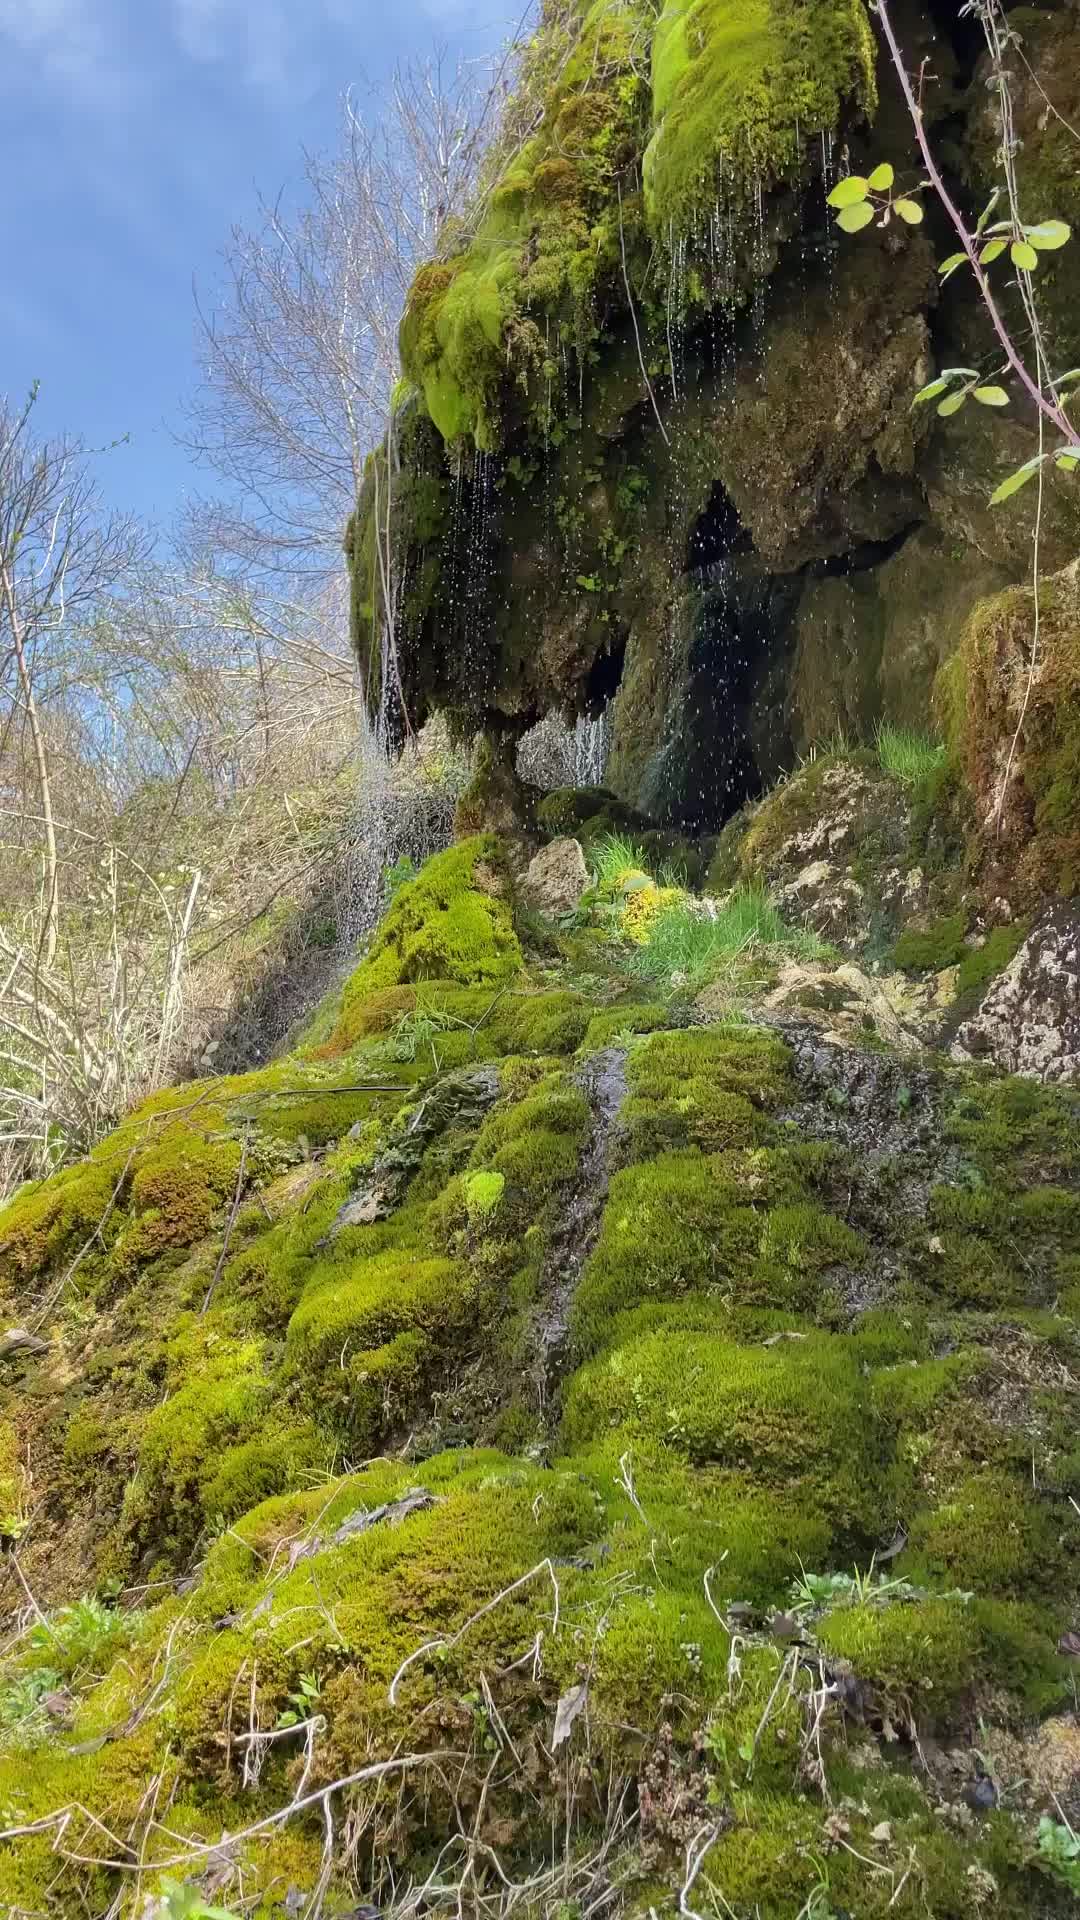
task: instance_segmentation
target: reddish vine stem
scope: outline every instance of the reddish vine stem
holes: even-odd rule
[[[926,134],[922,109],[917,101],[888,12],[888,0],[875,0],[874,6],[911,116],[925,167],[935,192],[951,221],[974,273],[984,304],[1009,363],[1038,409],[1072,444],[1077,436],[1060,404],[1049,399],[1027,370],[1013,342],[995,301],[988,277],[981,264],[975,242],[962,216],[952,199],[934,159]]]

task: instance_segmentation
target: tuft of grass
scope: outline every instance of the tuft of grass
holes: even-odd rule
[[[789,926],[762,888],[746,887],[735,890],[713,919],[680,902],[659,913],[646,942],[633,957],[633,970],[650,979],[671,981],[677,975],[681,983],[695,989],[711,982],[725,967],[766,955],[786,953],[805,959],[824,957],[828,950],[815,934]]]
[[[613,832],[603,836],[591,851],[591,858],[595,876],[596,889],[602,894],[616,891],[629,873],[651,875],[643,849],[625,835]]]
[[[907,785],[917,786],[939,769],[944,763],[946,748],[928,735],[882,722],[878,729],[876,739],[876,749],[883,771]]]

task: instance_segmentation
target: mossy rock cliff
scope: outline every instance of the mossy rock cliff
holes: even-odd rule
[[[82,1164],[20,1193],[0,1215],[3,1321],[36,1333],[0,1362],[0,1471],[9,1626],[0,1667],[0,1904],[13,1913],[136,1913],[170,1880],[237,1914],[397,1908],[421,1884],[440,1911],[466,1869],[482,1901],[527,1884],[538,1912],[599,1898],[615,1913],[678,1913],[693,1853],[696,1898],[732,1915],[1045,1915],[1069,1910],[1038,1825],[1078,1817],[1070,1651],[1077,1622],[1080,1114],[1074,1097],[1022,1082],[826,1046],[800,1023],[697,1025],[685,1001],[643,1005],[617,941],[546,930],[542,961],[516,917],[496,845],[472,842],[439,857],[400,892],[348,988],[333,1041],[245,1077],[202,1081],[154,1098]]]
[[[1037,447],[1023,405],[1004,417],[972,405],[954,420],[911,411],[911,396],[939,364],[980,364],[997,350],[969,275],[940,282],[934,267],[951,242],[934,209],[918,230],[897,221],[852,238],[837,232],[825,195],[838,172],[889,160],[902,181],[921,177],[911,124],[864,0],[696,0],[689,6],[568,2],[545,7],[521,68],[519,91],[469,217],[450,226],[412,289],[401,341],[409,379],[384,448],[372,457],[349,533],[356,643],[373,698],[406,707],[414,725],[441,709],[465,735],[485,730],[504,752],[545,713],[611,714],[609,781],[621,801],[670,824],[713,829],[839,728],[866,745],[880,721],[925,721],[935,676],[980,600],[1028,574],[1035,490],[999,511],[987,505],[996,482]],[[912,71],[923,64],[926,114],[951,191],[974,219],[995,176],[996,143],[980,35],[964,10],[912,4],[896,20]],[[1077,188],[1069,121],[1077,64],[1074,8],[1011,9],[1021,44],[1015,79],[1023,203],[1032,215],[1072,218]],[[1037,282],[1053,358],[1069,366],[1080,288],[1075,245],[1045,258]],[[1080,546],[1080,498],[1074,476],[1050,474],[1041,511],[1041,555],[1051,570],[1069,564]],[[385,511],[391,494],[392,622],[385,609]],[[382,571],[374,528],[384,527]]]

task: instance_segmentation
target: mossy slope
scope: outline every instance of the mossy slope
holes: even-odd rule
[[[391,1884],[425,1877],[470,1834],[510,1880],[552,1870],[551,1900],[578,1897],[618,1805],[627,1819],[611,1858],[617,1908],[676,1911],[690,1828],[710,1836],[705,1874],[740,1920],[821,1910],[863,1915],[967,1915],[1053,1912],[1053,1886],[1033,1865],[1039,1785],[975,1822],[949,1814],[1005,1741],[1021,1741],[1071,1697],[1056,1641],[1075,1620],[1077,1265],[1080,1260],[1080,1115],[1068,1096],[954,1073],[924,1074],[883,1129],[888,1062],[862,1104],[846,1106],[821,1052],[763,1026],[665,1027],[665,1008],[602,1003],[615,993],[530,975],[506,895],[478,893],[466,944],[447,934],[447,874],[467,891],[498,849],[472,845],[434,862],[396,902],[355,978],[331,1058],[294,1058],[251,1078],[203,1083],[154,1100],[82,1167],[19,1197],[0,1216],[7,1315],[41,1326],[49,1347],[4,1374],[0,1471],[20,1568],[46,1619],[16,1626],[0,1668],[0,1808],[13,1836],[0,1851],[0,1903],[30,1912],[135,1911],[165,1869],[210,1889],[260,1915],[323,1884],[321,1791],[333,1812],[327,1908],[392,1903]],[[573,1055],[597,1042],[623,1061],[627,1093],[610,1130]],[[537,1364],[545,1316],[569,1279],[572,1317],[561,1376]],[[600,1164],[611,1179],[597,1232],[566,1233]],[[419,953],[451,956],[450,976],[403,977]],[[96,1584],[118,1602],[62,1610]]]

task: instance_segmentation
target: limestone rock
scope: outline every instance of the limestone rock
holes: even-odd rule
[[[1046,1082],[1080,1084],[1080,900],[1056,904],[1040,918],[1010,966],[992,983],[977,1013],[960,1027],[952,1050],[954,1058],[988,1060],[1009,1071]]]
[[[539,852],[531,862],[524,877],[521,890],[526,903],[537,911],[553,919],[574,911],[589,883],[589,875],[581,845],[575,838],[563,837],[553,841]]]

